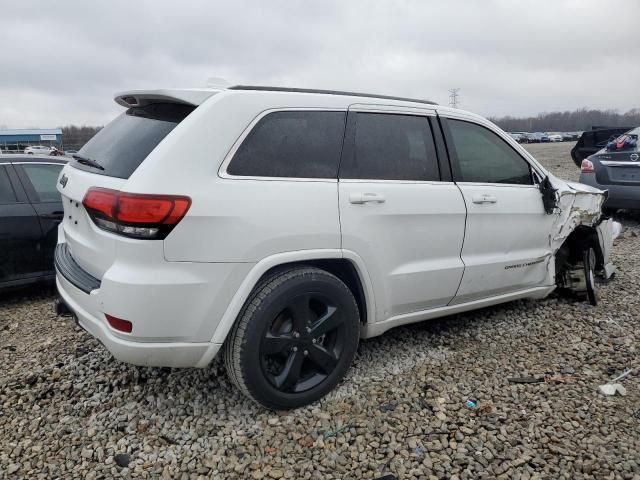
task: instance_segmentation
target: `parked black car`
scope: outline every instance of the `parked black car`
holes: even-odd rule
[[[571,151],[571,156],[575,164],[580,167],[583,159],[584,159],[606,147],[607,143],[633,128],[634,127],[614,127],[594,126],[590,131],[584,131]]]
[[[59,174],[66,161],[48,156],[24,155],[1,155],[0,160],[0,289],[54,279],[53,255],[57,241],[57,227],[63,216],[62,200],[56,187]]]

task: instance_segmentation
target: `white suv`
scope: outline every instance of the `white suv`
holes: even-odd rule
[[[61,307],[71,309],[82,327],[101,341],[117,359],[139,365],[204,368],[221,352],[232,380],[247,395],[269,409],[293,408],[315,401],[335,387],[350,366],[360,338],[374,337],[393,327],[522,298],[543,298],[558,286],[579,291],[595,303],[594,272],[610,277],[609,251],[612,243],[612,222],[599,214],[604,195],[601,191],[555,178],[503,131],[479,116],[418,100],[329,91],[240,86],[223,89],[132,91],[118,95],[115,100],[127,109],[89,141],[62,172],[58,185],[65,211],[55,256]]]
[[[25,148],[23,153],[25,154],[46,155],[50,155],[55,150],[53,147],[41,145],[32,145],[34,146],[29,146]]]

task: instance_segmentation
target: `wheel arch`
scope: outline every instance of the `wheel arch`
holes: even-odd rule
[[[323,269],[341,279],[351,290],[355,298],[361,313],[361,322],[371,322],[375,317],[375,306],[371,281],[363,261],[357,254],[339,249],[323,249],[280,253],[270,256],[256,263],[241,284],[222,317],[213,335],[211,342],[217,344],[223,343],[236,320],[245,302],[255,287],[266,277],[279,269],[300,265],[308,265]],[[205,355],[200,364],[212,360]]]
[[[597,259],[596,269],[602,269],[606,261],[598,232],[597,227],[585,225],[578,225],[567,237],[556,253],[556,274],[561,273],[567,264],[577,261],[584,250],[589,247],[593,247],[595,251]]]

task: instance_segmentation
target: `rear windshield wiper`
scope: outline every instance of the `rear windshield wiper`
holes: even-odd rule
[[[104,170],[104,167],[98,163],[96,161],[78,154],[73,154],[72,157],[79,163],[101,170]]]

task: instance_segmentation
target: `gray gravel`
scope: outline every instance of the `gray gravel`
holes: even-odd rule
[[[99,344],[70,321],[53,316],[51,291],[5,295],[0,301],[0,478],[110,478],[114,476],[152,478],[254,478],[373,479],[390,472],[402,479],[454,478],[640,478],[640,363],[637,356],[640,274],[638,218],[624,214],[625,233],[616,242],[613,258],[619,269],[616,279],[601,288],[602,303],[597,307],[559,297],[538,301],[524,301],[397,329],[361,344],[356,362],[346,381],[323,401],[298,411],[275,413],[260,409],[232,389],[219,362],[202,371],[139,368],[116,362]],[[578,172],[568,157],[569,144],[530,145],[530,149],[545,165],[565,177],[577,178]],[[596,387],[627,367],[635,371],[623,381],[628,396],[603,397]],[[543,380],[533,384],[509,383],[511,377],[535,377]],[[466,407],[467,399],[477,401],[476,409]]]

